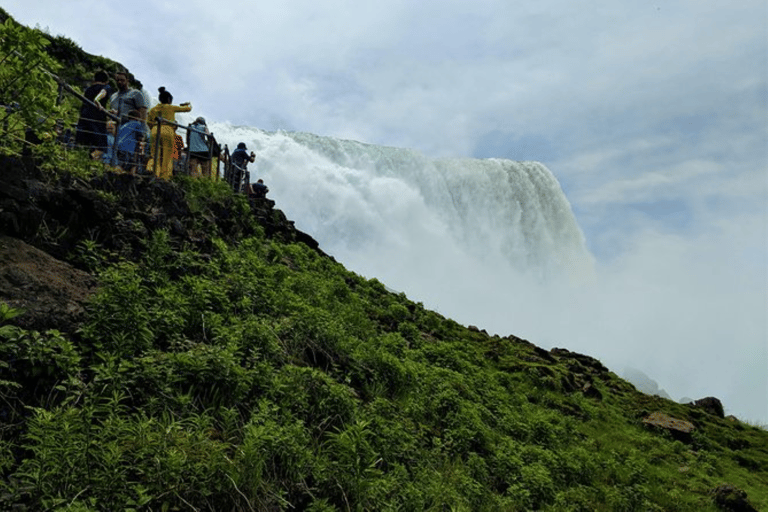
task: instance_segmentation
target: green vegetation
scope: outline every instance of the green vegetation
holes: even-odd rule
[[[469,330],[348,271],[339,264],[301,244],[281,244],[259,235],[229,245],[218,239],[210,256],[174,247],[166,231],[153,232],[141,259],[100,266],[101,291],[94,297],[86,323],[76,335],[29,332],[7,324],[0,328],[0,371],[4,424],[2,467],[6,476],[0,504],[27,504],[30,510],[673,510],[716,510],[707,492],[725,481],[748,491],[753,504],[768,505],[768,493],[762,483],[768,474],[768,435],[764,431],[636,392],[609,372],[593,382],[604,398],[588,398],[567,384],[579,362],[555,358],[522,340],[489,336]],[[697,423],[697,433],[689,445],[643,427],[639,419],[649,410],[660,410]],[[6,307],[0,311],[6,323],[16,312]]]
[[[232,241],[207,224],[210,246],[205,252],[180,243],[165,229],[149,231],[139,256],[117,255],[101,249],[96,241],[83,238],[73,251],[70,260],[98,275],[100,286],[79,329],[74,333],[26,331],[13,323],[23,313],[0,303],[0,510],[61,511],[285,510],[332,511],[392,510],[407,511],[716,511],[710,490],[727,482],[745,491],[757,509],[768,510],[768,431],[638,392],[594,361],[571,353],[549,353],[513,336],[501,338],[466,328],[345,269],[342,265],[301,243],[285,243],[254,227],[253,234]],[[247,202],[219,184],[181,178],[176,183],[197,219],[221,210],[251,216]],[[643,416],[657,410],[697,425],[692,438],[682,441],[642,425]],[[115,191],[100,195],[109,204],[121,200]]]
[[[51,136],[56,117],[60,112],[60,108],[56,106],[57,88],[54,80],[44,70],[56,71],[60,65],[44,51],[49,42],[38,32],[18,25],[9,17],[0,27],[0,103],[1,107],[0,114],[0,150],[6,153],[13,147],[17,147],[29,138],[27,131],[33,133],[36,138],[49,144],[41,144],[38,150],[47,150],[55,137]]]
[[[62,36],[52,36],[42,31],[25,27],[18,24],[0,7],[0,155],[33,155],[38,164],[49,171],[64,168],[71,172],[84,171],[91,173],[104,171],[102,166],[89,162],[86,151],[64,151],[58,141],[64,129],[76,125],[81,102],[69,94],[62,93],[56,80],[54,74],[81,92],[92,78],[95,71],[101,69],[112,73],[123,67],[108,58],[86,54],[74,41]]]

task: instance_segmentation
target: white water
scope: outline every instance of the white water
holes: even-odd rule
[[[692,240],[647,231],[631,240],[623,256],[612,263],[595,264],[568,202],[553,174],[539,163],[502,160],[431,159],[411,150],[377,146],[301,133],[269,133],[254,128],[217,124],[210,126],[219,141],[233,147],[242,140],[256,155],[251,179],[262,178],[270,189],[269,196],[296,226],[318,240],[322,249],[353,271],[382,283],[465,325],[475,325],[496,334],[521,336],[544,348],[558,346],[595,356],[619,374],[626,365],[641,369],[674,397],[721,397],[728,413],[765,423],[768,419],[763,363],[766,359],[759,308],[765,291],[732,267],[704,257],[741,245],[743,240],[727,229]],[[726,352],[721,348],[724,339],[730,340]]]
[[[563,280],[575,284],[593,279],[593,262],[567,200],[553,174],[540,163],[492,159],[430,159],[412,150],[378,146],[302,133],[268,133],[254,128],[212,127],[231,147],[242,141],[257,155],[251,179],[262,178],[270,189],[269,196],[296,226],[317,239],[322,249],[359,274],[372,278],[458,321],[503,334],[535,333],[531,306],[538,307],[548,286]]]

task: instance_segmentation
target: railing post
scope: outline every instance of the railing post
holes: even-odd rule
[[[186,151],[186,155],[184,159],[184,167],[185,171],[189,176],[193,176],[193,171],[189,168],[190,152],[190,130],[187,126],[186,133],[186,145],[187,149]]]
[[[207,137],[206,144],[208,148],[208,172],[209,176],[207,178],[213,181],[216,181],[213,174],[213,152],[215,144],[215,139],[212,132]],[[217,165],[216,174],[218,174],[218,158],[217,161]]]
[[[110,165],[114,166],[118,166],[120,163],[118,157],[119,136],[119,132],[121,124],[121,119],[118,119],[115,123],[115,133],[113,137],[113,141],[112,150],[110,161]],[[106,124],[110,121],[105,121]]]

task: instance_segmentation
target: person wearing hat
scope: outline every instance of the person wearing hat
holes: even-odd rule
[[[189,125],[189,142],[188,146],[190,167],[190,176],[200,177],[201,173],[203,177],[212,178],[211,173],[211,154],[209,138],[210,134],[205,121],[204,117],[198,117],[193,123]],[[197,170],[199,165],[200,171]]]
[[[232,184],[235,192],[240,192],[241,188],[241,184],[246,171],[248,162],[255,162],[255,154],[252,150],[248,156],[246,144],[242,141],[238,145],[236,150],[231,154],[232,172],[233,179]]]

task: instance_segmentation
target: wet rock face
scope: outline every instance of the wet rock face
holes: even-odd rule
[[[25,329],[42,331],[53,328],[66,332],[73,332],[85,313],[85,304],[90,295],[96,290],[96,281],[92,276],[56,259],[41,251],[17,239],[0,235],[0,301],[16,309],[25,311],[12,322]]]

